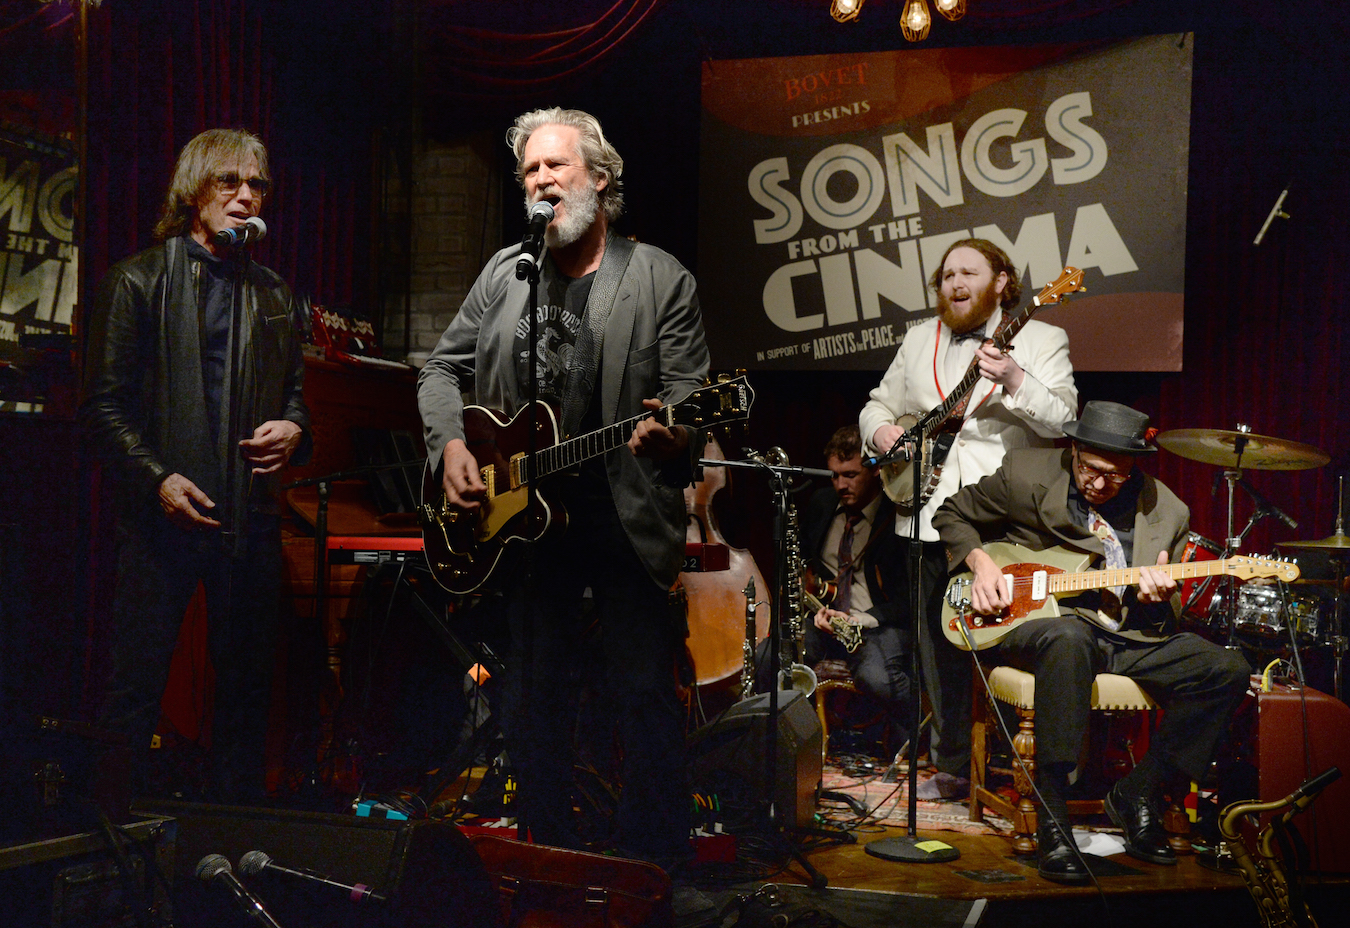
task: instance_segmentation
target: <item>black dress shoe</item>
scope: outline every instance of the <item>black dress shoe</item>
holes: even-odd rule
[[[1053,882],[1068,884],[1084,884],[1090,881],[1090,874],[1075,849],[1064,836],[1063,831],[1052,822],[1040,823],[1037,832],[1038,858],[1038,875]]]
[[[1131,796],[1122,791],[1118,782],[1109,792],[1104,803],[1105,811],[1112,822],[1124,832],[1126,852],[1132,857],[1159,865],[1176,865],[1175,853],[1168,843],[1167,837],[1154,806],[1147,798]]]

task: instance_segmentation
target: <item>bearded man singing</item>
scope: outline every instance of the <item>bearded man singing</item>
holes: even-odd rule
[[[859,417],[860,431],[872,452],[886,453],[904,431],[895,422],[905,414],[921,417],[944,402],[977,358],[981,377],[963,405],[957,406],[949,423],[951,438],[936,489],[919,510],[925,624],[920,635],[921,676],[933,711],[930,756],[939,774],[919,786],[919,798],[964,798],[968,790],[971,679],[968,655],[951,645],[940,631],[941,603],[948,572],[947,557],[931,522],[934,511],[955,491],[995,471],[1010,448],[1049,446],[1063,434],[1062,426],[1076,416],[1078,399],[1064,330],[1035,320],[1028,322],[1005,353],[991,343],[1001,324],[1017,309],[1021,294],[1020,274],[1000,247],[983,239],[967,239],[951,244],[929,283],[937,295],[937,316],[909,329],[879,386],[873,390]],[[911,534],[911,517],[897,511],[896,530],[904,546],[903,571],[912,570],[908,545]]]

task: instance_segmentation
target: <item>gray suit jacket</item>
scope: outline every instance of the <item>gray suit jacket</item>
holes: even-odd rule
[[[1008,541],[1036,550],[1059,545],[1104,557],[1101,539],[1074,523],[1068,504],[1071,458],[1069,449],[1019,449],[1010,451],[997,472],[957,492],[942,505],[932,521],[947,549],[949,565],[954,572],[965,569],[965,559],[971,550],[987,542]],[[1182,559],[1189,525],[1189,509],[1164,485],[1145,473],[1135,516],[1132,567],[1154,565],[1160,550],[1168,550],[1170,564]],[[1120,636],[1135,640],[1155,640],[1173,633],[1180,606],[1179,594],[1168,604],[1136,604],[1132,589],[1124,596]],[[1061,600],[1061,607],[1085,613],[1090,607],[1072,608],[1073,600]]]
[[[600,414],[603,423],[619,422],[643,413],[642,398],[656,397],[665,402],[678,402],[706,381],[709,363],[694,279],[671,255],[651,246],[638,244],[625,272],[604,330],[600,354]],[[528,383],[520,383],[513,354],[516,330],[528,298],[528,283],[514,278],[519,245],[500,250],[487,264],[419,375],[418,393],[430,468],[436,469],[447,441],[463,437],[463,393],[471,393],[476,403],[512,416],[527,404]],[[656,583],[668,588],[675,580],[683,563],[685,512],[682,488],[694,479],[694,463],[702,452],[701,436],[693,435],[688,456],[658,465],[621,447],[606,456],[606,468],[618,515],[635,549]],[[607,247],[605,261],[611,260],[615,250]]]

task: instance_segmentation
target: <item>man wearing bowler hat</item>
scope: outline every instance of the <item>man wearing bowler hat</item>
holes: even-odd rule
[[[1131,677],[1166,711],[1146,755],[1107,795],[1106,812],[1124,832],[1129,855],[1163,866],[1176,863],[1161,826],[1162,794],[1204,774],[1248,683],[1249,667],[1242,656],[1190,633],[1175,633],[1180,604],[1176,581],[1154,567],[1180,558],[1188,532],[1189,509],[1165,486],[1135,466],[1137,458],[1157,451],[1149,441],[1146,415],[1116,402],[1087,402],[1081,418],[1064,426],[1069,449],[1012,449],[996,472],[950,497],[933,518],[953,568],[973,571],[970,599],[976,613],[995,614],[1011,603],[1000,568],[981,545],[995,541],[1012,542],[1037,551],[1057,545],[1094,555],[1094,567],[1140,567],[1138,586],[1088,591],[1058,600],[1061,615],[1018,623],[990,652],[997,661],[1033,673],[1036,678],[1037,782],[1045,803],[1037,837],[1040,875],[1060,883],[1083,883],[1090,878],[1068,835],[1065,793],[1086,731],[1094,676],[1102,671]]]

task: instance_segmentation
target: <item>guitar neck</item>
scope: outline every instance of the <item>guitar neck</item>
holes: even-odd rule
[[[962,380],[947,396],[943,403],[934,409],[924,420],[923,435],[924,440],[930,437],[932,431],[948,419],[957,406],[974,387],[980,378],[978,358],[974,358],[971,362]],[[1001,350],[1007,346],[1040,306],[1039,299],[1036,299],[1018,314],[1010,319],[994,340],[997,348]]]
[[[652,413],[648,412],[573,438],[565,440],[545,448],[537,450],[535,471],[541,479],[570,468],[614,450],[627,443],[639,421],[651,417]]]
[[[1121,586],[1137,586],[1142,568],[1122,568],[1118,569],[1104,569],[1071,573],[1053,574],[1047,578],[1050,593],[1067,593]],[[1228,573],[1235,562],[1231,559],[1197,561],[1155,567],[1177,581]]]

